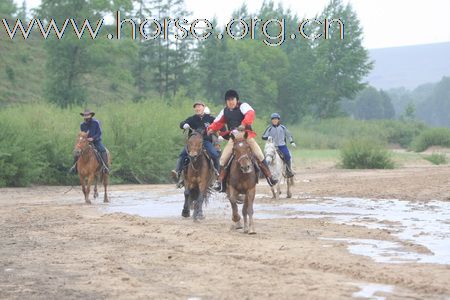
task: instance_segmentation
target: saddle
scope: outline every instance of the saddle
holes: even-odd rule
[[[91,145],[94,151],[95,156],[100,166],[103,166],[103,160],[100,153],[94,145]],[[105,147],[107,153],[109,153],[108,149]],[[106,161],[105,163],[107,163]]]

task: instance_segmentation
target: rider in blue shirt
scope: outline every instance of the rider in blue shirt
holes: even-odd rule
[[[281,116],[277,113],[273,113],[271,116],[271,124],[267,127],[262,136],[262,140],[267,140],[269,136],[272,137],[274,143],[278,150],[282,153],[284,157],[283,159],[286,163],[286,176],[289,178],[294,176],[291,163],[291,155],[288,148],[286,144],[287,140],[295,149],[296,145],[291,134],[287,128],[280,123]]]
[[[94,146],[100,154],[102,161],[103,166],[102,167],[102,171],[105,173],[109,173],[107,151],[105,147],[102,142],[102,132],[101,128],[100,123],[97,119],[93,118],[96,113],[87,109],[79,115],[83,116],[84,120],[80,125],[80,130],[88,133],[88,141],[92,142]],[[76,163],[78,159],[75,155],[74,160],[74,164],[70,170],[71,173],[76,173],[77,171],[76,167]]]

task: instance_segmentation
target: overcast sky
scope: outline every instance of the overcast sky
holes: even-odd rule
[[[448,23],[448,14],[450,10],[450,0],[432,0],[422,1],[400,0],[343,0],[352,4],[364,29],[365,36],[364,45],[368,48],[380,48],[444,42],[450,41],[450,27]],[[230,17],[234,9],[241,6],[244,1],[240,0],[215,1],[193,0],[185,0],[186,8],[194,14],[188,19],[201,18],[212,19],[215,15],[221,24],[225,24]],[[300,17],[312,18],[324,8],[329,0],[279,0],[275,3],[282,3],[284,7],[289,8]],[[247,0],[247,4],[250,12],[256,11],[261,5],[264,0]],[[40,0],[26,0],[29,9],[39,5]],[[23,0],[15,0],[19,5]]]

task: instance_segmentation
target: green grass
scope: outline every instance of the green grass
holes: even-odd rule
[[[318,120],[305,120],[300,125],[288,126],[298,145],[303,149],[340,149],[349,141],[355,139],[369,139],[382,144],[397,144],[404,148],[409,148],[413,139],[417,137],[426,127],[420,123],[397,121],[392,120],[388,121],[373,121],[355,120],[348,118],[334,118],[336,119]]]
[[[447,164],[448,160],[446,154],[442,153],[434,153],[430,155],[426,155],[422,156],[423,158],[424,159],[430,162],[435,165]]]
[[[339,150],[333,149],[297,149],[291,152],[293,159],[294,164],[297,169],[313,168],[334,167],[338,163],[339,157]]]

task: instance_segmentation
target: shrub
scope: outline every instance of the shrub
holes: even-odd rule
[[[450,147],[450,130],[446,128],[431,128],[424,131],[418,136],[414,140],[412,144],[413,149],[417,152],[421,152],[426,150],[431,146],[437,146]]]
[[[341,150],[341,163],[342,167],[349,169],[390,169],[394,167],[390,152],[381,145],[373,141],[364,139],[357,139],[347,142]]]
[[[436,165],[445,164],[447,163],[447,157],[445,154],[441,153],[434,153],[430,155],[423,156],[424,159]]]

